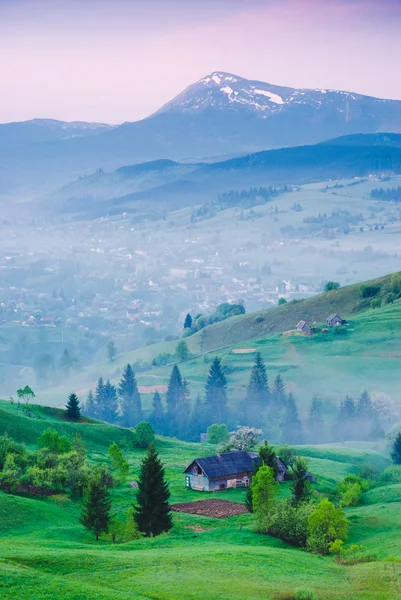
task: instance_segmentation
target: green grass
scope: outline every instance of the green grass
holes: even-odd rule
[[[80,504],[61,494],[44,500],[17,497],[0,493],[0,598],[60,599],[73,600],[127,598],[165,600],[231,599],[250,600],[279,598],[279,592],[291,598],[299,588],[312,589],[320,600],[397,600],[401,573],[397,565],[381,562],[346,567],[338,564],[330,557],[320,557],[290,547],[281,541],[254,533],[251,514],[221,520],[174,512],[174,530],[156,538],[115,545],[104,539],[96,543],[79,523]],[[400,530],[401,522],[400,484],[372,490],[364,495],[364,505],[346,510],[350,520],[349,542],[363,545],[382,559],[392,555],[401,556]],[[97,423],[70,424],[61,419],[62,412],[38,408],[41,420],[15,414],[15,408],[3,401],[0,405],[0,435],[6,430],[33,448],[38,432],[50,425],[68,433],[79,431],[84,438],[92,461],[107,460],[107,449],[110,442],[121,440],[126,431],[119,428]],[[320,493],[332,493],[338,480],[366,463],[384,470],[389,460],[373,451],[333,445],[301,447],[296,450],[309,458],[311,471],[319,478],[315,488]],[[157,447],[165,466],[173,503],[217,496],[185,490],[182,470],[194,457],[214,453],[215,447],[157,437]],[[114,510],[124,515],[135,500],[135,492],[127,483],[112,489]],[[143,450],[128,450],[127,456],[130,467],[128,481],[137,478],[140,461],[144,454]],[[243,501],[245,490],[238,489],[219,494],[219,499]],[[280,485],[280,496],[289,496],[289,484]]]

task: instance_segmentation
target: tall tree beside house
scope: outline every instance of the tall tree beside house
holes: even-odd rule
[[[79,421],[81,414],[80,404],[78,396],[74,393],[71,393],[68,398],[68,401],[66,405],[66,412],[67,418],[71,421]]]
[[[126,427],[134,427],[135,425],[143,420],[141,397],[138,388],[134,371],[131,365],[127,364],[125,368],[120,382],[118,388],[118,393],[121,400],[122,425]]]
[[[289,393],[283,410],[282,429],[282,441],[286,444],[294,445],[302,443],[302,427],[295,399],[293,394]]]
[[[166,418],[167,433],[172,436],[177,435],[178,431],[177,416],[180,409],[183,403],[184,393],[183,383],[181,373],[177,365],[174,365],[170,377],[166,394],[167,413]]]
[[[267,407],[269,400],[269,393],[268,379],[265,365],[261,354],[258,352],[255,357],[254,364],[251,373],[245,399],[242,405],[244,420],[249,424],[257,424],[260,420],[260,413]]]
[[[293,482],[290,487],[292,494],[294,504],[298,504],[301,502],[309,500],[311,494],[311,490],[310,483],[308,477],[308,464],[307,460],[303,458],[298,456],[292,469],[292,474]]]
[[[137,503],[134,507],[134,518],[139,530],[144,533],[146,537],[155,536],[170,530],[172,526],[172,517],[169,502],[170,495],[169,488],[164,476],[165,475],[164,468],[153,445],[151,445],[147,454],[142,461],[138,481]]]
[[[188,313],[185,318],[184,323],[184,329],[191,329],[192,325],[192,318],[190,314]]]
[[[222,366],[220,358],[215,357],[212,362],[209,372],[205,388],[205,407],[209,424],[214,423],[220,424],[226,422],[228,409],[227,404],[227,381]]]
[[[150,416],[150,423],[157,433],[163,433],[163,419],[164,413],[162,404],[162,400],[159,392],[157,390],[153,396],[152,405],[152,412]]]
[[[252,480],[251,486],[252,494],[252,504],[253,510],[256,520],[258,530],[261,531],[265,530],[267,521],[269,514],[273,507],[279,490],[279,484],[275,481],[274,472],[270,467],[263,465],[258,470]]]
[[[396,436],[393,442],[391,450],[391,456],[392,460],[395,465],[401,465],[401,432],[399,432]]]
[[[308,421],[308,441],[313,444],[317,444],[321,442],[324,438],[324,428],[323,409],[323,405],[321,400],[316,396],[314,396],[309,410]]]
[[[196,398],[195,402],[190,415],[188,426],[187,436],[189,441],[200,441],[200,433],[205,433],[207,429],[205,419],[205,408],[199,393]]]
[[[104,386],[103,395],[103,401],[100,412],[102,420],[103,420],[109,423],[114,423],[118,420],[119,408],[117,390],[115,386],[111,384],[110,380],[108,380]]]
[[[111,501],[109,495],[110,480],[107,476],[104,467],[95,466],[93,471],[89,478],[85,492],[80,522],[84,525],[84,527],[95,534],[96,541],[101,533],[107,533],[111,517]]]

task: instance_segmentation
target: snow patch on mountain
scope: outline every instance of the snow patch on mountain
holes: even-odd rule
[[[263,90],[256,89],[253,91],[257,94],[262,95],[269,98],[273,103],[279,104],[281,105],[286,103],[282,99],[279,95]]]

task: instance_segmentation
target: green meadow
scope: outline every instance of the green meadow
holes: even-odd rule
[[[319,600],[398,600],[401,583],[401,499],[400,484],[374,488],[363,495],[361,506],[345,509],[350,522],[348,544],[361,544],[375,556],[372,562],[350,566],[339,565],[331,556],[321,557],[293,548],[274,538],[255,533],[251,514],[221,519],[174,513],[174,527],[170,532],[151,539],[144,538],[127,543],[115,544],[103,537],[98,543],[79,523],[80,503],[60,494],[42,500],[8,495],[0,492],[0,598],[28,598],[32,600],[64,599],[73,600],[126,598],[163,600],[212,599],[294,599],[309,591]],[[50,426],[68,435],[78,431],[85,440],[91,462],[107,461],[107,448],[112,441],[123,444],[129,432],[114,426],[92,422],[72,424],[65,421],[60,411],[34,407],[30,419],[8,403],[0,402],[0,435],[5,432],[34,449],[39,433]],[[297,450],[309,459],[310,470],[316,475],[315,494],[334,496],[336,483],[348,473],[356,473],[366,465],[382,470],[391,463],[387,457],[368,449],[357,449],[342,445],[301,447]],[[158,436],[156,445],[165,466],[173,503],[217,496],[185,489],[183,470],[194,457],[215,453],[215,447],[205,444],[193,444]],[[127,483],[136,479],[144,451],[128,449],[125,453],[131,467],[127,482],[112,489],[114,511],[125,515],[135,501],[135,490]],[[238,489],[219,493],[217,497],[230,501],[243,501],[244,490]],[[289,496],[288,483],[281,485],[280,496]]]

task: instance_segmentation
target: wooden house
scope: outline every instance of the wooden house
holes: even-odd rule
[[[297,331],[298,331],[306,335],[311,335],[311,328],[309,324],[306,321],[302,320],[297,324]]]
[[[230,488],[245,487],[249,486],[254,472],[255,467],[260,461],[258,453],[254,453],[245,451],[233,451],[229,452],[195,459],[190,464],[184,471],[186,488],[201,491],[212,491],[225,490]],[[287,473],[287,467],[279,457],[277,457],[278,470],[277,481],[284,481]]]
[[[342,319],[338,314],[334,313],[333,312],[326,320],[327,325],[331,327],[340,325],[344,325],[348,322],[347,321]]]

